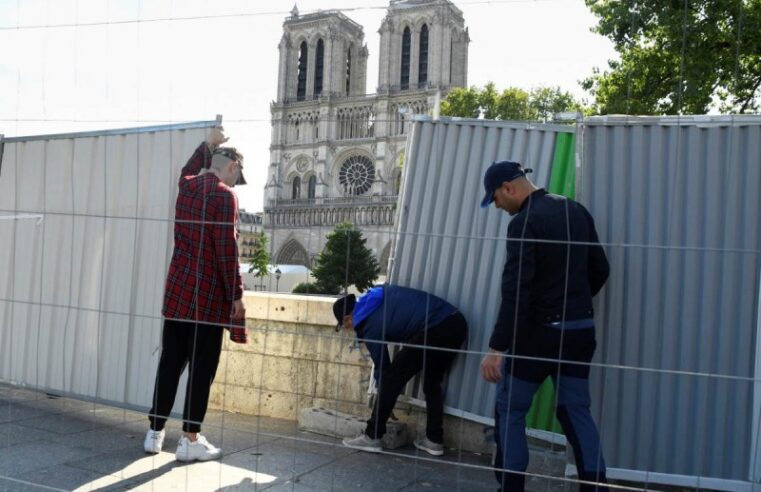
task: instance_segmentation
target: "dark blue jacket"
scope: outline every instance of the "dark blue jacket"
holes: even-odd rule
[[[382,301],[362,320],[354,326],[358,337],[364,340],[375,365],[375,377],[377,382],[381,367],[386,367],[390,364],[390,360],[386,343],[372,343],[373,339],[383,342],[406,342],[418,333],[434,328],[445,319],[456,312],[457,308],[440,298],[436,296],[420,290],[387,284],[372,289],[383,289]],[[356,313],[360,310],[363,300],[361,296],[353,312]]]
[[[507,257],[502,276],[502,300],[497,321],[489,345],[493,349],[503,351],[512,348],[515,339],[517,351],[531,342],[536,326],[552,323],[593,318],[592,298],[603,286],[609,275],[609,265],[603,249],[600,245],[592,217],[582,205],[570,199],[548,193],[542,188],[531,194],[523,203],[519,213],[515,215],[508,226]],[[568,246],[568,241],[587,243]],[[548,241],[534,243],[533,239]]]

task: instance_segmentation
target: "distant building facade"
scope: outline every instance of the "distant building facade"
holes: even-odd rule
[[[252,255],[257,245],[258,239],[256,235],[264,231],[263,222],[263,212],[253,213],[248,212],[244,209],[239,209],[238,236],[238,252],[240,258],[246,258]]]
[[[392,0],[379,30],[380,38],[379,74],[376,94],[366,94],[367,52],[362,27],[337,10],[300,16],[296,6],[283,25],[283,35],[278,47],[280,55],[277,100],[271,104],[272,132],[269,166],[265,191],[264,224],[272,242],[273,263],[310,265],[326,242],[325,236],[339,223],[350,220],[360,228],[385,271],[391,244],[408,124],[405,115],[428,113],[438,93],[444,96],[452,87],[466,87],[469,37],[461,10],[448,0]]]

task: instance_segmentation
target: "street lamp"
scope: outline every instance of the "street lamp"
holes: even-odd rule
[[[276,282],[276,292],[279,292],[279,280],[281,277],[282,273],[280,269],[278,268],[277,268],[274,273],[275,274]]]

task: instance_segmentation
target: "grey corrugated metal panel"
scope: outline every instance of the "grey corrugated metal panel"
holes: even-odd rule
[[[0,379],[101,400],[140,406],[149,406],[161,334],[160,314],[164,280],[171,247],[173,206],[180,169],[215,121],[188,125],[79,134],[69,138],[39,138],[6,140],[0,184],[0,210],[34,212],[45,217],[39,225],[30,220],[0,221],[0,260],[3,270],[10,272],[0,286]]]
[[[0,174],[2,174],[2,167],[4,148],[4,140],[5,142],[4,134],[0,134]]]
[[[420,115],[416,114],[411,117],[411,122],[434,122],[449,123],[461,125],[478,126],[484,128],[494,127],[502,130],[506,129],[525,130],[536,130],[568,133],[572,133],[575,131],[573,126],[564,124],[552,123],[543,123],[531,121],[495,120],[446,116],[437,118],[427,115]]]
[[[582,199],[596,219],[601,240],[605,242],[612,269],[610,279],[598,301],[599,362],[660,370],[687,371],[745,378],[754,377],[758,306],[758,278],[761,267],[761,212],[758,205],[758,191],[761,187],[761,124],[722,125],[733,118],[717,118],[712,127],[697,119],[683,118],[678,126],[674,117],[660,123],[654,119],[631,121],[599,121],[584,128]],[[609,466],[647,471],[742,480],[748,479],[753,411],[753,390],[751,381],[678,374],[648,373],[615,368],[593,371],[593,398]]]
[[[492,208],[485,210],[479,207],[483,194],[482,177],[485,170],[494,160],[507,159],[520,161],[535,170],[532,180],[542,186],[549,182],[556,132],[574,132],[574,127],[558,125],[545,126],[525,123],[446,119],[435,122],[429,118],[416,118],[409,138],[399,218],[399,234],[390,282],[425,290],[449,300],[463,311],[469,323],[469,349],[486,350],[500,299],[500,279],[505,256],[505,241],[508,218]],[[492,385],[482,380],[479,373],[479,355],[459,356],[450,377],[447,403],[452,407],[485,417],[493,416],[494,391]]]
[[[595,116],[583,118],[583,124],[586,126],[616,126],[620,125],[627,126],[637,125],[676,126],[690,125],[698,127],[733,126],[753,126],[761,124],[761,115],[739,114],[733,115],[692,115],[670,116],[648,116],[626,115],[615,115]]]
[[[134,134],[160,132],[166,132],[209,128],[221,123],[221,118],[219,115],[217,120],[167,124],[116,129],[100,130],[77,132],[9,137],[4,137],[4,141],[9,143],[24,142],[22,143],[44,140],[66,140],[93,137],[97,137],[120,136]]]

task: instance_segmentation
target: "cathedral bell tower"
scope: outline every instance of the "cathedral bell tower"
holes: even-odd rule
[[[379,30],[380,36],[380,51],[378,93],[394,93],[402,91],[421,89],[439,89],[446,91],[453,87],[467,87],[467,58],[470,39],[461,10],[448,0],[392,0]]]

